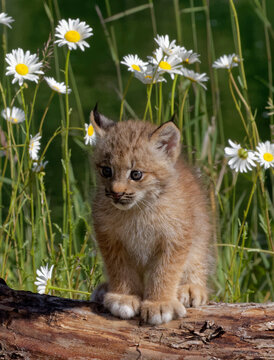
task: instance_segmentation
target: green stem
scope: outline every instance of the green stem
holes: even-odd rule
[[[49,98],[48,103],[46,107],[40,123],[39,132],[41,136],[42,134],[42,129],[44,121],[48,111],[50,105],[52,100],[55,93],[55,91],[52,91],[52,92]]]
[[[267,197],[265,187],[261,169],[259,171],[259,177],[262,193],[265,205],[264,207],[266,220],[267,228],[267,233],[268,245],[271,250],[274,251],[274,245],[272,237],[271,225],[270,224],[269,213]]]
[[[240,31],[237,13],[236,9],[234,5],[233,0],[229,0],[231,9],[233,14],[234,19],[236,28],[237,44],[238,50],[239,56],[241,60],[243,58],[242,53],[241,42]],[[243,63],[243,61],[240,61],[240,65],[241,73],[244,87],[245,91],[247,89],[247,85],[244,68]]]
[[[62,288],[54,286],[48,285],[46,288],[46,290],[52,290],[50,289],[62,292],[66,292],[75,293],[81,294],[89,296],[91,295],[91,293],[83,291],[71,289]]]
[[[66,115],[65,130],[65,145],[64,143],[65,149],[65,177],[66,195],[67,213],[66,211],[67,219],[67,227],[69,239],[68,240],[69,252],[69,256],[73,255],[72,254],[72,210],[71,203],[70,180],[70,158],[68,141],[69,129],[69,120],[70,116],[69,109],[69,100],[68,96],[70,95],[66,91],[65,98],[65,110]],[[66,58],[65,69],[65,79],[66,89],[68,89],[68,74],[69,66],[70,50],[68,50]]]
[[[61,129],[59,128],[61,127],[57,128],[52,136],[49,140],[44,149],[40,157],[40,159],[44,159],[42,158],[44,157],[47,150],[50,144],[54,139],[54,138],[60,134],[61,134],[67,130],[65,129]],[[74,130],[85,131],[81,128],[75,127],[70,127],[69,130]]]
[[[256,187],[258,177],[258,173],[257,173],[255,178],[253,184],[250,195],[248,201],[247,206],[244,212],[244,215],[240,229],[232,256],[230,266],[229,275],[230,280],[231,278],[234,267],[234,264],[235,258],[239,245],[240,240],[243,232],[246,220],[250,207],[253,197]],[[226,284],[226,289],[227,291],[228,284]]]
[[[121,76],[120,63],[119,58],[117,45],[115,32],[114,27],[112,24],[110,27],[110,40],[111,46],[113,50],[113,59],[115,64],[117,75],[118,84],[120,93],[124,92],[123,91],[122,77]],[[111,9],[109,0],[105,0],[105,1],[107,12],[108,17],[112,16],[111,15]],[[101,22],[105,30],[106,35],[108,31],[107,30],[104,19],[101,16]]]
[[[150,121],[153,122],[152,105],[151,107],[151,97],[150,95],[149,108]]]
[[[197,54],[198,52],[198,45],[197,34],[197,30],[195,16],[195,12],[191,12],[190,17],[191,15],[191,24],[192,32],[191,30],[193,40],[193,44],[194,50]],[[196,62],[195,66],[196,70],[196,72],[200,73],[200,69],[199,62]],[[190,8],[194,8],[195,7],[194,2],[194,0],[190,0]]]
[[[67,278],[67,282],[70,289],[71,287],[72,289],[71,278],[68,266],[67,259],[65,252],[65,251],[62,246],[62,244],[59,244],[59,246],[61,250],[62,257],[64,262],[65,268]],[[72,297],[72,294],[69,295]]]
[[[30,198],[31,216],[31,230],[32,234],[31,247],[31,251],[30,253],[32,261],[32,268],[34,279],[36,275],[35,254],[36,236],[35,228],[34,215],[34,201],[33,196],[32,181],[30,181],[29,184]],[[33,291],[35,291],[35,286],[33,282]]]
[[[123,116],[124,106],[125,98],[129,88],[129,86],[133,77],[133,72],[132,72],[129,78],[124,92],[123,95],[120,108],[120,114],[119,121],[122,121]]]
[[[218,83],[218,71],[214,71],[212,67],[213,59],[215,59],[215,51],[211,23],[210,13],[209,0],[203,0],[204,9],[205,13],[206,20],[207,42],[207,52],[208,62],[209,76],[211,80],[210,82],[212,98],[212,103],[213,115],[214,119],[216,117],[218,122],[219,128],[220,139],[222,144],[225,144],[224,127],[222,116],[222,113],[220,105],[220,93]]]
[[[161,123],[162,113],[162,82],[160,82],[159,85],[159,97],[158,112],[158,120],[157,124],[159,127]]]
[[[174,9],[175,15],[176,27],[178,43],[181,44],[182,42],[182,38],[181,33],[182,35],[181,26],[180,11],[179,4],[179,0],[173,0]]]
[[[181,134],[181,140],[183,143],[183,112],[185,104],[186,99],[189,91],[190,85],[189,83],[189,85],[186,89],[183,97],[181,107],[180,105],[179,118],[179,127]]]
[[[230,79],[238,95],[243,103],[248,114],[250,119],[252,128],[254,144],[255,146],[258,144],[259,140],[259,136],[256,124],[255,119],[252,113],[251,109],[238,87],[235,81],[231,71],[229,73]]]
[[[39,173],[39,178],[41,190],[41,197],[42,203],[45,207],[45,214],[43,214],[43,218],[46,218],[47,216],[48,222],[49,231],[50,237],[50,244],[49,244],[51,259],[54,264],[55,264],[55,256],[54,239],[54,235],[52,229],[52,225],[50,213],[47,200],[45,187],[44,182],[44,175],[42,172],[40,175]]]
[[[31,122],[34,110],[34,106],[36,101],[36,98],[38,90],[40,83],[41,82],[38,82],[35,88],[33,99],[31,107],[31,112],[29,118],[29,128],[31,123]]]
[[[265,35],[266,51],[268,67],[268,80],[269,94],[269,98],[273,100],[273,92],[272,87],[273,85],[272,59],[271,48],[271,44],[269,36],[269,27],[264,21],[264,31]],[[262,4],[263,12],[265,16],[267,15],[266,6],[266,0],[262,0]],[[273,129],[273,122],[274,116],[272,115],[271,114],[270,119],[271,126]],[[271,140],[273,141],[274,134],[272,131],[271,134]]]
[[[151,95],[152,91],[153,83],[152,83],[148,85],[147,92],[147,101],[145,110],[143,118],[143,120],[146,120],[147,113],[150,108],[151,110]]]
[[[249,248],[241,246],[240,247],[236,245],[232,244],[216,244],[216,246],[221,247],[231,247],[237,249],[244,250],[248,252],[252,252],[263,253],[267,254],[274,255],[274,251],[261,249],[259,248]]]
[[[151,14],[152,26],[154,37],[156,37],[157,33],[157,28],[155,15],[154,8],[153,0],[148,0],[149,4],[150,4]]]
[[[234,93],[232,86],[232,80],[231,73],[229,70],[229,88],[235,105],[237,112],[238,112],[242,122],[247,135],[250,142],[250,145],[252,149],[252,143],[251,138],[249,134],[249,131],[239,105]]]
[[[173,116],[174,112],[174,106],[175,94],[175,90],[178,77],[178,74],[176,74],[174,78],[172,86],[171,101],[171,116]]]

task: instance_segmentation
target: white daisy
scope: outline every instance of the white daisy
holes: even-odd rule
[[[86,134],[84,138],[85,142],[85,145],[91,144],[89,145],[95,145],[96,141],[96,135],[93,126],[90,124],[85,124],[85,128]]]
[[[25,121],[25,115],[24,111],[16,107],[12,107],[11,110],[8,106],[6,109],[2,110],[1,114],[3,118],[10,122],[14,124],[17,124],[22,122]]]
[[[141,68],[145,69],[148,64],[147,62],[143,62],[137,55],[135,55],[130,54],[123,57],[123,61],[121,61],[121,64],[128,66],[128,71],[134,72],[135,71],[141,71]]]
[[[11,27],[10,23],[14,21],[15,20],[11,17],[6,15],[8,14],[5,13],[0,13],[0,23],[1,23],[9,27],[10,29]]]
[[[157,35],[156,39],[155,37],[154,39],[158,45],[163,51],[165,54],[170,55],[174,54],[178,51],[180,50],[180,46],[176,46],[176,40],[172,40],[170,43],[169,36],[167,35],[163,36]]]
[[[141,68],[140,67],[140,71],[134,71],[134,76],[143,83],[146,84],[156,83],[164,81],[166,82],[166,79],[165,79],[157,72],[156,67],[151,66],[153,65],[148,65],[145,69]]]
[[[177,56],[181,58],[181,61],[187,64],[192,64],[196,62],[200,62],[199,57],[200,55],[196,53],[195,53],[191,50],[187,50],[183,47],[181,47],[179,52],[177,52]]]
[[[148,58],[150,62],[158,67],[157,69],[160,74],[169,73],[172,79],[174,79],[174,74],[178,74],[182,75],[181,69],[182,71],[181,59],[175,54],[168,56],[164,54],[162,48],[158,48],[154,53],[155,57],[151,57],[149,56]]]
[[[18,81],[20,86],[22,86],[24,80],[28,80],[33,81],[37,83],[39,78],[38,74],[43,74],[43,71],[40,70],[42,66],[42,62],[38,62],[38,58],[36,54],[30,54],[30,51],[26,51],[26,53],[20,48],[16,50],[12,50],[12,53],[7,54],[5,59],[8,64],[7,69],[6,75],[13,75],[14,79],[12,81],[12,85]]]
[[[61,94],[65,94],[67,92],[68,94],[71,93],[71,88],[70,90],[69,86],[66,92],[66,86],[64,82],[59,83],[52,77],[44,77],[44,78],[49,86],[52,90]]]
[[[259,143],[257,147],[256,146],[257,151],[255,151],[256,160],[258,161],[260,165],[267,169],[271,167],[274,167],[274,143],[270,143],[270,141],[266,141],[265,143]]]
[[[41,137],[39,133],[33,137],[30,135],[31,137],[29,145],[29,154],[31,159],[34,160],[38,160],[38,152],[40,149],[40,141]]]
[[[230,69],[233,67],[239,66],[238,65],[241,60],[238,55],[234,54],[226,55],[224,55],[222,56],[213,63],[212,67],[217,68],[215,69],[221,68]]]
[[[58,44],[58,46],[62,46],[67,45],[70,50],[76,50],[78,45],[83,52],[85,47],[89,47],[89,44],[84,40],[93,35],[92,30],[93,30],[90,26],[85,23],[87,22],[82,22],[78,19],[73,20],[71,19],[67,20],[61,19],[56,28],[55,37],[60,38],[54,42]]]
[[[237,172],[246,172],[252,170],[252,167],[256,167],[256,165],[254,161],[255,159],[255,155],[253,152],[243,148],[240,145],[233,142],[229,139],[228,141],[231,147],[225,147],[224,151],[226,156],[231,159],[228,161],[228,165]]]
[[[32,171],[38,173],[45,170],[45,168],[48,163],[48,161],[41,161],[38,163],[37,161],[33,161],[33,164]]]
[[[35,285],[37,285],[37,289],[39,294],[43,294],[48,293],[47,288],[50,283],[52,275],[52,273],[54,265],[51,266],[49,270],[48,268],[48,264],[47,263],[45,267],[41,266],[39,270],[38,268],[36,272],[37,273],[36,282],[35,280]]]
[[[182,74],[183,76],[191,81],[196,83],[203,87],[206,91],[207,87],[203,83],[209,80],[208,76],[204,73],[200,74],[188,69],[184,68],[182,70]]]

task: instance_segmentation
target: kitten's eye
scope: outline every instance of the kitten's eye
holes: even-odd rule
[[[108,178],[112,177],[112,169],[110,167],[104,166],[102,167],[101,168],[101,175],[106,178]]]
[[[143,173],[141,171],[137,170],[133,170],[132,172],[131,170],[130,176],[132,180],[136,181],[141,180],[141,179],[143,175]]]

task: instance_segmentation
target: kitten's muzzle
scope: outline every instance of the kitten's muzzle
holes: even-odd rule
[[[107,197],[111,198],[115,204],[128,204],[132,202],[134,198],[134,194],[132,193],[128,193],[130,194],[123,192],[113,192],[115,191],[105,189],[105,193]]]
[[[111,191],[110,193],[112,198],[115,200],[119,201],[125,193],[123,192],[115,192]]]
[[[105,193],[106,191],[106,196],[111,198],[115,201],[113,202],[118,202],[123,196],[126,193],[124,192],[118,192],[110,191],[106,190]]]

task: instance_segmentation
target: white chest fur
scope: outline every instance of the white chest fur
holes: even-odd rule
[[[160,234],[157,224],[153,221],[149,221],[146,214],[140,214],[140,212],[137,216],[128,218],[124,218],[121,229],[120,238],[128,252],[131,257],[138,263],[143,266],[146,264],[153,255],[157,246],[159,240]]]
[[[150,260],[158,249],[161,241],[169,241],[170,237],[174,236],[176,221],[175,223],[164,214],[160,212],[141,211],[134,214],[131,216],[126,216],[122,218],[118,227],[119,235],[117,234],[123,243],[129,254],[136,262],[143,266],[145,266]]]

